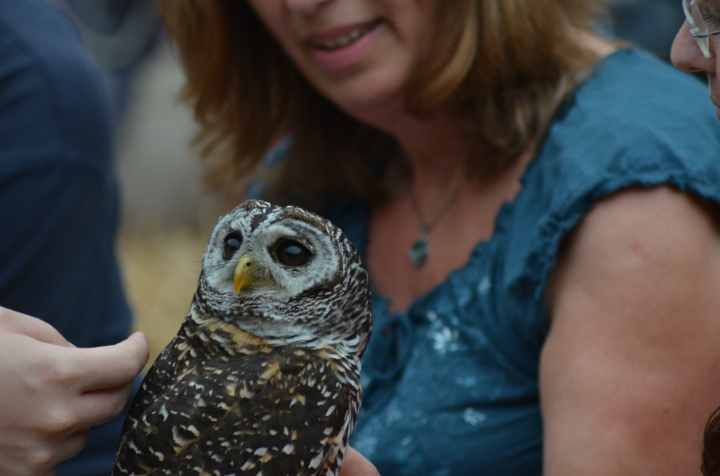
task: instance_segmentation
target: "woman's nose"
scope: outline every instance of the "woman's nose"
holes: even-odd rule
[[[686,20],[677,34],[672,46],[671,55],[671,59],[674,66],[682,71],[691,72],[705,72],[712,73],[715,69],[716,55],[714,51],[710,58],[706,58],[703,54],[695,38],[690,33],[689,26]]]
[[[285,0],[287,8],[298,13],[306,15],[315,13],[318,8],[336,0]]]

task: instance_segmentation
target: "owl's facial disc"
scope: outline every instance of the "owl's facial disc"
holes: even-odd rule
[[[203,269],[208,286],[216,293],[234,297],[230,302],[257,303],[262,302],[263,312],[270,314],[276,303],[285,303],[308,292],[313,293],[325,292],[337,285],[342,274],[341,256],[331,229],[320,219],[294,208],[262,207],[257,206],[259,202],[253,202],[255,207],[241,206],[221,219],[213,233],[204,261]]]

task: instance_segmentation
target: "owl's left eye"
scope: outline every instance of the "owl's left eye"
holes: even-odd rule
[[[294,240],[283,240],[276,246],[274,254],[276,259],[282,264],[292,267],[296,267],[301,266],[307,262],[312,254],[310,252],[305,246]]]
[[[232,233],[225,237],[224,244],[223,259],[229,260],[233,257],[235,253],[240,247],[242,242],[242,237],[236,233]]]

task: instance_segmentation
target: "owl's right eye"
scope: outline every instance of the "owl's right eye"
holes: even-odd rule
[[[240,247],[242,242],[242,236],[236,233],[232,233],[225,237],[224,244],[223,259],[230,260],[234,255]]]

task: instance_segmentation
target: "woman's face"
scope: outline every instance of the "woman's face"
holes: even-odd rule
[[[708,76],[708,81],[710,88],[710,97],[715,105],[719,121],[720,119],[720,62],[718,59],[720,56],[720,35],[709,37],[711,57],[707,58],[703,55],[701,50],[696,41],[690,33],[688,22],[686,21],[678,33],[673,44],[671,55],[673,64],[679,69],[688,72],[705,72]],[[716,0],[711,0],[712,5],[720,9],[720,1]]]
[[[321,93],[349,114],[361,120],[381,126],[383,119],[388,120],[404,103],[406,87],[416,64],[421,60],[432,31],[436,0],[248,0],[250,5],[311,84]]]

